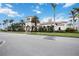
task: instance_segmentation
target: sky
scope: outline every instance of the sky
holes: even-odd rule
[[[38,16],[40,21],[43,22],[49,21],[47,20],[52,18],[53,21],[53,13],[54,13],[52,8],[50,4],[51,3],[0,3],[0,23],[4,22],[3,21],[3,20],[8,19],[14,19],[15,21],[16,22],[17,22],[22,19],[25,19],[25,17],[32,16]],[[56,10],[56,21],[68,21],[69,19],[69,15],[70,11],[74,8],[79,7],[79,4],[77,3],[57,3]]]

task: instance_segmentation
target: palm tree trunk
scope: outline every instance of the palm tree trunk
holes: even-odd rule
[[[56,5],[57,4],[53,3],[51,5],[53,9],[54,13],[53,18],[54,16],[54,26],[55,28],[55,13]],[[54,30],[55,30],[56,29],[54,29]]]
[[[35,31],[37,31],[37,22],[35,22]]]
[[[54,27],[55,25],[55,8],[54,10]]]
[[[74,19],[75,19],[73,14],[73,17],[72,24],[74,30]]]

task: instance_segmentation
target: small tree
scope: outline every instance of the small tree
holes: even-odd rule
[[[31,22],[35,24],[35,31],[37,31],[37,23],[41,22],[39,21],[37,16],[33,16]]]
[[[25,21],[24,20],[20,20],[20,22],[21,30],[24,31],[25,23]]]
[[[6,32],[7,30],[7,29],[9,21],[8,19],[4,20],[3,19],[3,24],[5,27]]]
[[[13,27],[12,27],[14,20],[12,18],[10,21],[9,19],[10,26],[11,24],[10,30],[13,31]]]

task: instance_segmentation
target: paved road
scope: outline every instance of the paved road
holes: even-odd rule
[[[73,56],[71,55],[75,56],[79,56],[79,38],[75,38],[61,37],[57,37],[43,36],[35,35],[37,36],[33,35],[22,34],[10,33],[4,33],[0,32],[0,41],[4,41],[2,42],[4,43],[0,44],[0,56]]]

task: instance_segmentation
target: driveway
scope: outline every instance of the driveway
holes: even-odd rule
[[[75,38],[63,37],[50,36],[46,36],[34,35],[22,34],[10,33],[0,32],[0,56],[79,56],[79,38]]]

